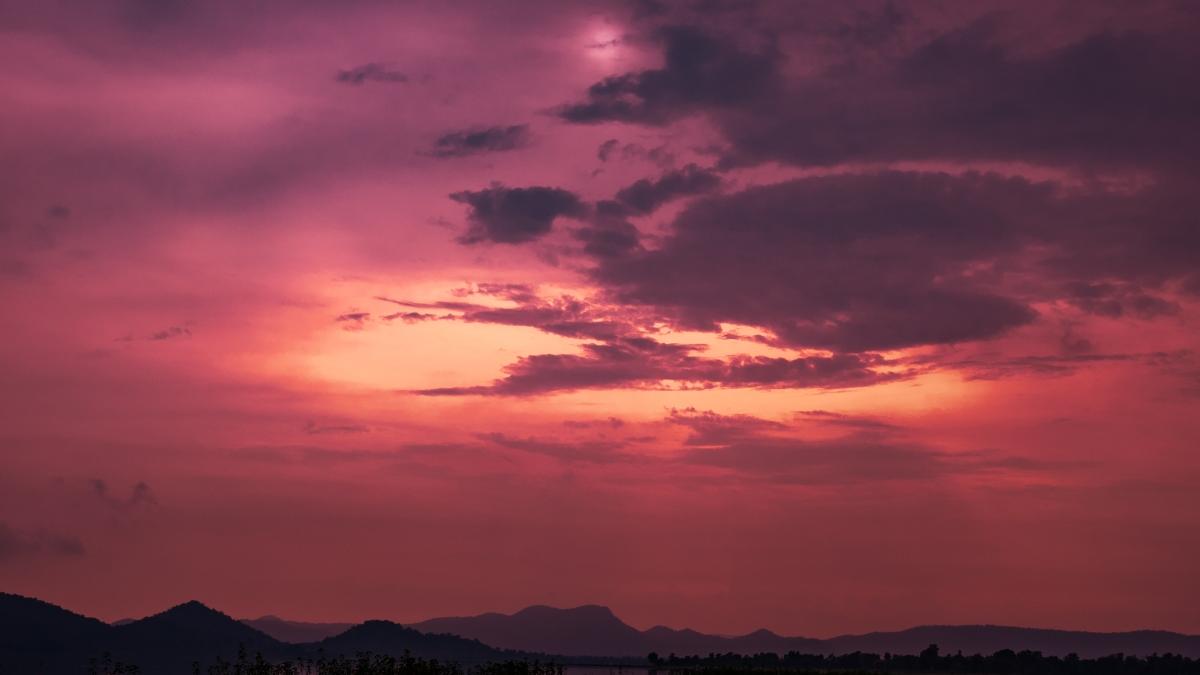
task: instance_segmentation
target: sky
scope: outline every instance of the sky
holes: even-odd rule
[[[411,620],[549,605],[605,604],[632,625],[823,636],[926,624],[985,623],[1111,631],[1154,627],[1200,634],[1200,331],[1200,88],[1200,13],[1191,2],[464,2],[114,0],[106,3],[0,0],[0,588],[108,620],[143,616],[193,598],[240,618],[270,613],[303,621]]]

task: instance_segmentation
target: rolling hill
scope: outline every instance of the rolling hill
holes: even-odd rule
[[[623,622],[606,607],[590,605],[569,609],[534,606],[510,615],[491,613],[470,617],[436,618],[411,625],[418,630],[452,633],[500,648],[561,654],[569,656],[643,656],[651,652],[685,655],[719,653],[753,654],[762,652],[840,654],[856,652],[915,654],[931,644],[938,644],[943,653],[990,654],[1003,649],[1040,651],[1047,655],[1064,656],[1073,652],[1086,659],[1118,653],[1141,655],[1172,653],[1200,658],[1200,637],[1164,631],[1137,631],[1105,633],[985,625],[973,626],[922,626],[899,631],[840,636],[827,639],[781,636],[765,629],[739,636],[721,636],[657,626],[642,632]]]

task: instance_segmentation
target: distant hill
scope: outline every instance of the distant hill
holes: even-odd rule
[[[1200,656],[1200,636],[1148,630],[1108,633],[1043,629],[987,625],[967,625],[963,626],[922,626],[900,631],[841,636],[823,641],[827,652],[838,653],[865,651],[880,653],[915,654],[929,644],[937,644],[943,653],[988,654],[1004,649],[1039,651],[1046,655],[1064,656],[1072,652],[1083,658],[1095,658],[1118,653],[1141,656],[1170,653],[1196,658]]]
[[[534,606],[510,615],[491,613],[470,617],[453,617],[433,619],[411,625],[419,630],[451,633],[481,641],[494,647],[580,656],[643,656],[649,653],[688,655],[719,653],[753,654],[762,652],[840,654],[858,651],[875,653],[916,654],[931,644],[938,644],[943,653],[990,654],[1003,649],[1040,651],[1047,655],[1064,656],[1073,652],[1086,659],[1118,653],[1141,655],[1172,653],[1200,658],[1200,637],[1164,631],[1136,631],[1116,633],[1100,633],[997,626],[923,626],[900,631],[841,636],[829,639],[781,636],[765,629],[733,638],[658,626],[642,632],[620,621],[608,608],[590,605],[569,609]]]
[[[448,633],[475,639],[495,647],[516,650],[582,656],[644,656],[649,652],[643,648],[646,643],[642,633],[622,622],[606,607],[591,605],[568,609],[560,609],[544,606],[532,606],[511,615],[491,613],[470,617],[438,618],[410,625],[421,632]]]
[[[388,621],[372,620],[354,626],[346,631],[317,643],[304,646],[311,651],[315,647],[332,656],[342,655],[351,656],[359,652],[368,652],[400,656],[407,652],[423,658],[464,662],[480,662],[521,656],[496,649],[476,640],[448,634],[434,634],[426,633]]]
[[[342,633],[356,625],[351,623],[328,623],[289,621],[272,615],[267,615],[254,619],[242,619],[241,622],[266,634],[282,642],[296,644],[319,641]]]
[[[664,655],[785,653],[842,654],[855,652],[914,654],[935,643],[943,654],[991,654],[1004,649],[1039,651],[1049,656],[1075,653],[1086,659],[1116,654],[1143,655],[1172,653],[1200,659],[1200,637],[1162,631],[1096,633],[997,626],[924,626],[901,631],[839,636],[829,639],[786,637],[764,630],[740,636],[719,636],[658,626],[642,632],[626,624],[605,607],[590,605],[566,610],[536,605],[511,615],[497,614],[435,619],[406,627],[389,621],[367,621],[315,640],[294,643],[278,638],[282,634],[294,640],[304,632],[336,631],[345,624],[305,624],[269,617],[248,622],[239,621],[193,600],[152,616],[111,625],[32,598],[0,593],[0,674],[76,675],[87,671],[88,659],[109,651],[116,660],[139,665],[144,675],[191,674],[194,660],[206,667],[219,658],[234,661],[240,646],[273,660],[314,657],[319,654],[352,656],[362,651],[400,656],[407,651],[417,657],[468,664],[508,659],[533,659],[580,663],[617,659],[636,664],[651,651]],[[275,637],[256,627],[264,622],[278,633]]]
[[[89,659],[109,653],[115,661],[138,664],[147,675],[191,673],[193,661],[209,664],[219,657],[231,660],[236,657],[240,645],[244,645],[250,653],[261,652],[268,657],[286,656],[288,647],[277,640],[197,602],[189,602],[152,616],[111,625],[35,599],[9,594],[0,594],[0,672],[53,674],[86,672]]]
[[[235,660],[242,645],[250,655],[261,652],[267,658],[281,658],[291,655],[287,645],[222,613],[194,600],[145,618],[113,627],[106,647],[117,659],[138,664],[146,672],[188,672],[193,662],[210,663],[219,658],[229,661]]]
[[[81,662],[76,652],[102,642],[111,632],[111,627],[101,621],[74,613],[57,606],[36,599],[0,592],[0,667],[0,673],[48,673],[63,672],[70,668],[77,669],[86,663],[86,656]]]
[[[328,639],[297,644],[289,644],[195,601],[188,602],[148,617],[111,625],[32,598],[0,593],[0,673],[19,675],[77,675],[88,671],[89,659],[109,653],[114,661],[138,665],[143,675],[188,675],[196,661],[205,669],[219,658],[232,662],[243,645],[250,657],[258,653],[271,660],[292,659],[320,654],[354,656],[359,650],[400,656],[406,651],[417,657],[468,663],[525,656],[492,648],[477,641],[452,635],[430,635],[386,621],[368,621]]]

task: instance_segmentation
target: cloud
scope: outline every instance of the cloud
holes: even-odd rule
[[[718,174],[711,170],[702,168],[694,164],[689,164],[681,169],[668,171],[655,179],[641,179],[617,192],[615,199],[639,214],[651,213],[663,204],[676,198],[712,192],[720,188],[721,180]]]
[[[667,343],[653,337],[655,314],[620,305],[599,303],[567,296],[549,299],[538,298],[532,288],[522,285],[481,284],[454,292],[459,297],[480,293],[516,299],[516,307],[498,307],[462,301],[416,302],[380,297],[375,299],[410,308],[448,311],[438,319],[528,327],[556,335],[593,341],[580,346],[582,354],[542,354],[523,357],[505,369],[508,375],[488,385],[426,389],[418,393],[431,396],[494,395],[523,396],[584,389],[690,387],[789,388],[840,388],[864,386],[908,377],[907,372],[876,353],[840,353],[786,357],[735,355],[721,359],[703,356],[704,345]]]
[[[339,315],[334,318],[334,322],[343,324],[343,329],[347,331],[358,331],[362,330],[370,319],[371,314],[368,312],[354,311]]]
[[[86,552],[82,542],[76,537],[51,533],[43,531],[27,532],[14,529],[4,522],[0,520],[0,563],[27,556],[44,555],[66,557],[82,557]]]
[[[984,354],[965,359],[928,358],[939,367],[960,370],[968,380],[987,380],[1023,374],[1032,374],[1051,377],[1071,375],[1083,366],[1106,363],[1135,363],[1170,368],[1179,363],[1189,361],[1192,355],[1189,351],[1134,353],[1078,353],[1085,350],[1069,351],[1065,354],[1008,356],[996,354]],[[913,359],[913,366],[925,359]]]
[[[311,420],[304,425],[304,433],[312,435],[335,434],[344,434],[365,433],[370,431],[370,427],[359,424],[320,424]]]
[[[549,233],[556,218],[562,217],[583,218],[586,214],[586,205],[573,193],[559,188],[543,187],[510,188],[499,185],[479,191],[460,191],[450,195],[451,199],[469,206],[468,220],[471,226],[459,241],[468,244],[484,242],[516,244],[535,240]]]
[[[1051,198],[1048,187],[995,177],[887,172],[873,175],[845,175],[795,180],[693,202],[675,221],[671,232],[656,249],[601,260],[593,275],[624,302],[652,306],[682,328],[717,331],[721,322],[755,326],[771,330],[782,344],[850,352],[985,339],[1030,322],[1036,314],[1021,301],[1002,296],[966,274],[973,264],[1017,248],[1010,236],[1015,211],[1024,206],[1044,207]]]
[[[1081,167],[1158,165],[1193,167],[1200,152],[1200,141],[1192,131],[1194,119],[1200,115],[1200,96],[1189,83],[1200,62],[1200,50],[1184,27],[1152,33],[1132,31],[1095,33],[1035,51],[1008,38],[1010,22],[1027,20],[1017,13],[988,15],[955,30],[943,31],[892,58],[862,58],[863,50],[887,41],[911,17],[893,10],[875,16],[863,15],[836,28],[841,46],[861,45],[839,60],[783,77],[783,57],[772,40],[763,37],[768,46],[751,50],[730,37],[699,26],[662,28],[654,36],[663,45],[664,68],[613,75],[590,86],[583,101],[561,106],[559,116],[573,123],[621,122],[657,126],[694,114],[707,115],[727,141],[726,165],[746,165],[775,161],[804,166],[919,159],[1006,160]]]
[[[906,9],[889,0],[876,11],[859,9],[853,19],[841,22],[830,32],[831,37],[849,40],[855,43],[873,47],[886,42],[896,36],[900,28],[912,21],[913,15]]]
[[[700,411],[693,407],[682,409],[671,409],[667,419],[670,423],[687,427],[693,432],[685,441],[685,445],[695,446],[723,445],[738,440],[761,436],[765,433],[782,431],[788,428],[785,424],[744,414],[724,415],[709,411]]]
[[[392,83],[405,83],[409,81],[408,75],[395,69],[389,63],[371,62],[351,69],[339,71],[335,78],[337,82],[353,85],[362,85],[369,82]]]
[[[148,339],[155,341],[159,341],[182,337],[192,337],[192,332],[188,326],[171,326],[165,329],[156,332],[150,335]]]
[[[1199,145],[1190,132],[1190,120],[1200,113],[1200,98],[1187,84],[1200,61],[1200,51],[1174,36],[1103,32],[1043,53],[1023,55],[998,40],[998,20],[990,19],[937,38],[899,61],[857,70],[837,69],[801,82],[776,106],[743,109],[719,122],[732,147],[730,158],[733,163],[756,163],[773,160],[803,165],[826,165],[851,161],[885,161],[899,159],[992,159],[1094,167],[1159,163],[1192,165]]]
[[[744,49],[731,40],[718,38],[699,28],[687,26],[672,26],[660,29],[654,37],[664,48],[665,67],[606,78],[590,87],[584,101],[561,106],[556,113],[566,121],[576,123],[595,123],[615,121],[662,125],[684,116],[710,107],[745,106],[761,99],[778,85],[780,55],[772,45],[756,51]]]
[[[564,420],[563,425],[569,428],[576,429],[602,428],[618,429],[624,426],[625,422],[620,418],[610,416],[606,419],[584,420]]]
[[[691,428],[693,432],[685,441],[685,451],[675,459],[682,464],[727,470],[743,478],[781,484],[821,486],[944,480],[949,477],[1050,472],[1060,476],[1063,470],[1086,468],[1089,463],[1045,461],[995,450],[948,452],[908,440],[894,427],[873,428],[867,433],[858,431],[837,438],[816,440],[799,437],[789,425],[746,415],[724,415],[690,409],[672,412],[667,421]]]
[[[1200,209],[1200,201],[1183,183],[1165,181],[1130,194],[1097,188],[1069,189],[1060,184],[987,174],[883,171],[802,178],[693,201],[679,215],[656,247],[598,259],[591,276],[622,302],[652,309],[678,327],[717,332],[722,322],[769,329],[771,344],[853,352],[976,341],[997,337],[1036,319],[1035,302],[1064,300],[1085,312],[1150,318],[1175,313],[1176,303],[1155,293],[1181,292],[1200,248],[1200,232],[1186,215]]]
[[[432,321],[450,318],[455,318],[445,315],[437,315],[429,313],[415,312],[397,312],[389,314],[383,315],[380,317],[386,321],[390,321],[400,320],[406,323],[416,323],[426,321]]]
[[[704,347],[697,345],[663,343],[646,337],[619,337],[606,342],[581,345],[582,354],[542,354],[523,357],[505,368],[507,375],[490,385],[425,389],[417,393],[429,396],[493,395],[526,396],[585,389],[692,387],[797,388],[842,388],[864,386],[902,378],[903,373],[881,370],[890,364],[875,354],[842,354],[788,358],[736,356],[726,360],[697,356]]]
[[[674,165],[677,157],[664,145],[648,148],[636,143],[626,143],[622,145],[618,139],[613,138],[603,142],[597,149],[597,158],[602,162],[608,162],[619,152],[619,158],[623,160],[640,159],[648,161],[662,168],[668,168]]]
[[[621,451],[625,446],[624,442],[608,441],[574,441],[566,442],[528,437],[524,438],[511,436],[501,433],[487,433],[478,435],[480,439],[502,447],[551,457],[565,461],[581,461],[595,463],[608,463],[635,460],[636,456]]]
[[[89,486],[92,494],[113,509],[124,512],[158,505],[158,501],[156,496],[149,484],[143,481],[139,481],[130,488],[129,496],[125,498],[117,497],[110,492],[107,482],[103,479],[96,478],[89,480]]]
[[[455,289],[452,293],[458,297],[467,297],[473,295],[481,295],[498,297],[515,302],[522,303],[534,302],[538,299],[535,287],[530,284],[481,282],[463,288]]]
[[[1146,320],[1159,317],[1178,314],[1180,310],[1179,304],[1144,292],[1135,285],[1100,282],[1076,282],[1068,286],[1067,302],[1086,313],[1111,318],[1119,318],[1126,315],[1131,315]]]
[[[602,162],[607,162],[612,154],[617,148],[619,144],[619,140],[614,138],[605,141],[597,148],[597,158]]]
[[[547,333],[568,337],[607,340],[623,335],[636,334],[639,330],[632,322],[637,318],[635,312],[624,312],[618,308],[595,305],[570,296],[548,299],[536,298],[526,286],[482,284],[469,292],[503,297],[518,302],[516,307],[498,307],[470,302],[450,301],[423,303],[380,297],[375,299],[414,309],[435,309],[456,312],[452,314],[436,315],[416,312],[402,313],[401,317],[413,316],[415,320],[455,320],[470,323],[490,323],[503,325],[532,327]],[[467,295],[458,290],[455,295]]]
[[[824,410],[806,410],[796,412],[796,419],[816,424],[851,428],[866,431],[895,431],[902,428],[897,425],[869,417],[840,413]]]
[[[462,157],[481,153],[509,151],[523,147],[529,142],[529,125],[522,124],[504,127],[496,126],[485,128],[451,132],[445,134],[436,139],[432,152],[433,156],[445,158]]]
[[[573,230],[572,235],[584,244],[583,252],[591,257],[602,258],[619,257],[638,249],[640,245],[640,231],[627,219],[630,214],[628,206],[613,200],[602,200],[595,205],[591,217],[586,224]]]

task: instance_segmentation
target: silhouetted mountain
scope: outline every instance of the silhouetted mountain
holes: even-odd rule
[[[251,658],[259,652],[269,660],[295,659],[303,656],[317,657],[322,651],[329,656],[352,656],[361,651],[399,656],[407,652],[416,657],[466,663],[518,658],[524,655],[494,649],[475,640],[452,635],[430,635],[386,621],[371,621],[354,626],[334,637],[302,644],[287,644],[194,600],[145,618],[110,625],[32,598],[0,593],[0,673],[7,675],[78,675],[88,671],[89,660],[110,653],[112,661],[138,665],[143,675],[186,675],[193,672],[193,662],[200,662],[203,672],[218,660],[234,661],[243,647]]]
[[[42,601],[9,594],[0,594],[0,673],[84,673],[90,659],[109,652],[114,660],[136,664],[148,675],[191,672],[192,662],[211,663],[218,657],[232,660],[242,644],[252,653],[260,651],[274,657],[284,653],[284,645],[264,634],[197,602],[189,602],[156,615],[115,625],[79,615]]]
[[[607,607],[589,605],[570,609],[560,609],[544,606],[531,606],[512,615],[490,613],[472,617],[458,617],[434,619],[411,625],[424,632],[449,633],[479,640],[486,644],[505,649],[582,656],[644,656],[647,652],[643,634],[620,621]]]
[[[529,658],[547,659],[547,653],[578,657],[627,657],[634,663],[653,650],[661,655],[786,653],[819,654],[875,653],[917,654],[931,644],[939,645],[942,654],[991,654],[1003,650],[1030,650],[1060,656],[1073,653],[1087,659],[1118,653],[1142,655],[1173,653],[1200,659],[1200,637],[1162,631],[1096,633],[994,626],[924,626],[902,631],[840,636],[825,640],[781,636],[765,630],[731,638],[658,626],[642,632],[622,622],[607,608],[592,605],[567,610],[535,605],[512,615],[495,614],[430,620],[408,628],[388,621],[369,621],[319,641],[291,645],[197,602],[190,602],[149,617],[113,626],[35,599],[0,593],[0,674],[76,675],[87,671],[88,659],[109,652],[115,660],[138,665],[145,675],[191,674],[193,661],[208,666],[219,658],[233,662],[241,648],[273,660],[323,654],[352,656],[362,651],[399,656],[407,652],[416,657],[466,663]],[[284,626],[297,624],[272,617],[263,618]],[[338,624],[298,624],[325,627]]]
[[[289,621],[273,615],[266,615],[255,619],[242,619],[241,622],[266,634],[282,642],[296,644],[319,641],[342,633],[356,625],[352,623],[328,623]]]
[[[321,649],[331,656],[343,655],[351,656],[359,652],[369,652],[401,657],[406,651],[419,658],[471,662],[482,662],[494,659],[514,657],[474,639],[469,639],[455,635],[426,633],[388,621],[372,620],[355,626],[338,635],[328,638],[317,643],[303,646],[310,652]]]
[[[111,627],[99,620],[83,616],[39,600],[0,592],[0,666],[0,672],[24,673],[55,672],[84,663],[77,660],[76,652],[80,646],[98,644],[109,634]]]
[[[512,615],[492,613],[471,617],[455,617],[434,619],[411,625],[420,630],[452,633],[476,639],[495,647],[579,656],[641,657],[652,651],[662,654],[752,653],[820,650],[824,641],[804,638],[785,638],[764,629],[739,637],[707,635],[689,629],[677,630],[662,626],[640,631],[624,623],[607,607],[588,605],[569,609],[560,609],[544,606],[531,606]]]
[[[643,656],[649,652],[685,655],[718,653],[753,654],[767,652],[783,654],[787,652],[844,654],[858,651],[875,653],[916,654],[931,644],[937,643],[944,653],[991,654],[1002,649],[1042,651],[1046,655],[1096,657],[1119,653],[1138,655],[1173,653],[1200,658],[1200,637],[1162,631],[1135,631],[1119,633],[1097,633],[996,626],[923,626],[901,631],[839,636],[831,639],[787,637],[763,630],[732,638],[658,626],[642,632],[624,623],[605,607],[589,606],[568,609],[534,606],[511,615],[492,613],[471,617],[454,617],[434,619],[411,625],[420,630],[447,632],[479,640],[494,647],[578,656]]]
[[[268,657],[279,657],[288,655],[287,646],[271,637],[224,614],[195,601],[191,601],[137,621],[112,627],[113,635],[109,649],[117,659],[138,664],[146,672],[186,672],[194,661],[210,663],[219,657],[228,660],[236,659],[240,647],[244,647],[251,655],[259,651]]]

